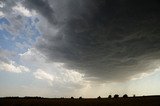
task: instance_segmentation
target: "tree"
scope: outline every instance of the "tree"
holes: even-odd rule
[[[114,98],[118,98],[119,96],[120,95],[116,94],[115,93]]]
[[[109,94],[108,98],[112,98],[111,94],[110,96]]]
[[[101,99],[100,95],[99,97],[98,95],[97,99]]]
[[[79,97],[80,100],[82,100],[82,97]]]
[[[128,96],[129,95],[125,94],[124,93],[123,98],[127,98]]]

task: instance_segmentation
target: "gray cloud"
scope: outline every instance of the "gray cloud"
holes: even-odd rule
[[[57,0],[52,1],[36,0],[28,0],[27,6],[37,11],[48,20],[51,25],[47,28],[53,30],[46,30],[46,28],[41,30],[44,34],[37,42],[37,49],[46,55],[50,61],[59,62],[65,63],[65,67],[70,69],[74,69],[85,74],[86,79],[102,81],[122,81],[128,79],[132,76],[136,74],[146,72],[152,70],[160,64],[155,64],[156,60],[160,59],[160,20],[160,11],[159,4],[158,0],[141,1],[135,0],[100,0],[102,1],[94,0],[67,0],[69,1],[62,0],[61,2]],[[44,23],[40,19],[42,28]],[[58,25],[58,28],[54,27]]]
[[[54,12],[51,6],[49,5],[48,0],[26,0],[24,3],[25,6],[32,10],[32,9],[35,10],[43,16],[47,18],[49,22],[53,24],[57,24],[54,14]]]
[[[15,56],[15,52],[4,49],[0,48],[0,62],[2,62],[9,63],[10,59],[14,57]]]

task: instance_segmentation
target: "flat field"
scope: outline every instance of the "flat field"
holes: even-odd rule
[[[8,98],[0,98],[0,106],[160,106],[160,96],[147,96],[143,97],[135,97],[121,98],[123,97],[117,98],[106,98],[96,99],[98,98],[92,99],[94,98],[79,99],[61,98],[57,99],[59,98],[33,98],[35,97],[29,98],[16,98],[12,97]]]

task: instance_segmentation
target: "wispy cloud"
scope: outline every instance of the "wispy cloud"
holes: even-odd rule
[[[34,74],[35,78],[42,80],[47,80],[51,86],[52,84],[52,83],[54,80],[54,76],[46,72],[41,69],[37,69],[36,73],[35,71]]]
[[[0,2],[0,8],[3,8],[5,5],[5,3],[1,1]]]

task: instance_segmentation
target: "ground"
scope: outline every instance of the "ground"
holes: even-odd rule
[[[144,96],[142,97],[135,97],[121,98],[123,97],[117,98],[89,98],[83,99],[85,98],[80,99],[72,98],[73,99],[67,98],[46,98],[32,97],[28,97],[20,98],[18,97],[0,98],[0,106],[160,106],[160,96]]]

